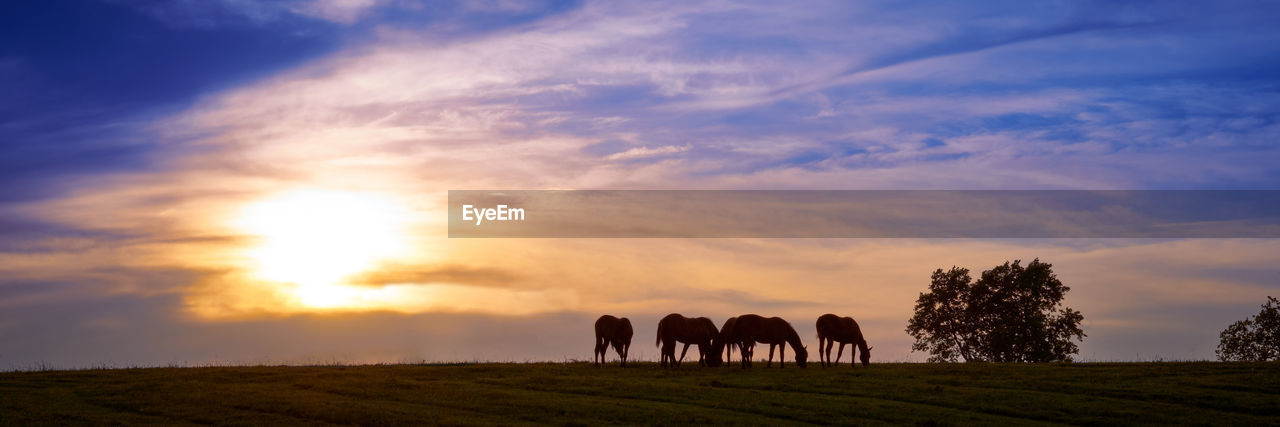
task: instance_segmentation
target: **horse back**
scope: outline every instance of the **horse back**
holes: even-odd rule
[[[595,329],[597,337],[602,337],[611,340],[621,340],[629,342],[633,332],[629,319],[625,318],[620,318],[610,315],[603,315],[595,322]]]
[[[699,317],[692,320],[692,335],[696,335],[696,338],[700,340],[714,340],[719,334],[719,330],[711,319],[704,317]]]
[[[742,341],[751,341],[769,343],[779,343],[785,340],[785,335],[779,328],[778,321],[782,320],[779,318],[766,318],[752,314],[739,316],[735,328]],[[789,329],[790,325],[783,321],[781,323]]]
[[[815,326],[817,334],[820,338],[832,337],[836,337],[840,335],[841,322],[839,317],[833,314],[828,313],[821,316],[817,319]]]
[[[607,336],[611,331],[615,329],[619,319],[614,316],[605,314],[599,317],[594,324],[594,328],[598,336]]]
[[[689,319],[678,313],[672,313],[663,317],[659,322],[657,330],[657,339],[658,343],[674,340],[679,341],[687,335]]]

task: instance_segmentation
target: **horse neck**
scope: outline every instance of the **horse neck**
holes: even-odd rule
[[[852,339],[852,343],[856,345],[859,350],[865,353],[868,348],[865,338],[857,322],[850,319],[849,330],[847,331]]]
[[[792,347],[794,351],[804,347],[797,332],[792,327],[788,327],[786,333],[786,340]]]

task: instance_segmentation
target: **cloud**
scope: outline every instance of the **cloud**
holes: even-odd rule
[[[814,340],[813,319],[824,311],[856,317],[877,352],[877,360],[909,360],[909,338],[902,331],[915,298],[926,287],[931,270],[958,265],[980,271],[1012,259],[1042,258],[1071,289],[1065,304],[1085,314],[1083,357],[1098,360],[1126,360],[1136,357],[1210,358],[1220,328],[1256,311],[1258,303],[1278,290],[1260,266],[1275,264],[1276,242],[1264,240],[1127,241],[1087,239],[1049,240],[780,239],[638,240],[624,246],[589,239],[581,241],[538,241],[500,246],[485,244],[473,248],[490,252],[530,251],[502,261],[528,272],[523,286],[555,285],[562,290],[572,289],[577,299],[550,311],[505,313],[491,309],[517,303],[529,308],[548,305],[547,293],[472,293],[459,300],[442,299],[423,313],[385,311],[310,313],[247,316],[210,321],[183,311],[187,294],[170,292],[144,294],[91,285],[80,274],[38,282],[11,280],[0,283],[5,305],[0,312],[0,335],[9,337],[0,347],[0,368],[31,366],[42,361],[62,366],[87,366],[95,364],[379,362],[429,360],[507,360],[585,358],[590,349],[581,345],[595,316],[605,313],[632,317],[638,337],[651,336],[658,319],[670,311],[710,317],[718,324],[729,316],[750,312],[787,318],[807,341]],[[150,275],[147,271],[115,270],[104,275],[126,283]],[[176,285],[190,281],[171,272],[153,276],[156,281]],[[442,298],[468,289],[456,288],[435,295]],[[1222,273],[1257,270],[1258,276]]]
[[[379,267],[375,270],[357,275],[349,280],[351,284],[373,286],[386,286],[396,284],[427,284],[439,282],[467,284],[489,286],[506,286],[513,282],[520,280],[520,276],[516,273],[496,268],[481,268],[463,265],[425,266],[412,266],[391,265]]]
[[[410,315],[395,313],[329,314],[221,323],[202,323],[174,317],[175,300],[171,295],[143,298],[128,296],[108,296],[89,300],[24,305],[0,312],[0,336],[7,337],[0,345],[0,370],[30,369],[42,366],[62,368],[107,367],[193,366],[255,364],[404,363],[460,361],[562,361],[569,357],[586,361],[591,346],[582,347],[581,342],[590,342],[592,316],[581,313],[494,316],[489,314],[439,313]],[[656,351],[638,350],[632,353],[656,355]]]
[[[647,147],[637,147],[621,152],[608,155],[604,157],[609,160],[626,160],[664,155],[673,154],[688,151],[690,147],[688,144],[684,146],[663,146],[651,148]]]
[[[168,25],[180,28],[201,28],[205,29],[228,26],[245,25],[263,26],[275,24],[294,15],[348,25],[355,23],[377,7],[386,6],[389,2],[382,0],[289,0],[277,1],[221,0],[195,1],[191,0],[120,2],[107,0],[137,9]],[[397,2],[397,6],[412,6],[407,2]]]
[[[1246,142],[1265,140],[1270,133],[1264,114],[1277,106],[1251,94],[1259,115],[1193,127],[1205,131],[1237,125],[1232,137],[1172,134],[1140,154],[1122,150],[1184,126],[1153,120],[1172,109],[1207,118],[1219,114],[1216,107],[1184,97],[1160,96],[1170,90],[1203,92],[1214,105],[1258,91],[1255,87],[1210,87],[1200,83],[1056,85],[1047,81],[1094,75],[1118,66],[1093,61],[1064,68],[1050,57],[1009,77],[1002,63],[1026,61],[1027,52],[1063,50],[1059,37],[1118,38],[1138,45],[1164,36],[1164,27],[1150,25],[1167,17],[1121,17],[1101,23],[1073,14],[1047,21],[991,20],[944,30],[931,23],[947,19],[939,12],[892,28],[882,24],[855,27],[843,38],[817,29],[784,32],[785,25],[816,18],[789,12],[768,20],[756,15],[778,12],[762,6],[667,7],[652,11],[588,3],[584,8],[513,30],[438,45],[403,34],[215,98],[170,124],[183,132],[216,130],[221,136],[204,141],[234,151],[234,156],[285,174],[317,162],[343,167],[356,164],[390,166],[442,182],[466,169],[492,182],[576,188],[623,185],[679,185],[692,177],[709,187],[789,187],[801,182],[840,182],[852,186],[946,188],[1007,188],[1014,182],[1025,188],[1119,188],[1151,186],[1188,176],[1151,168],[1135,174],[1113,168],[1103,175],[1089,169],[1102,162],[1140,162],[1152,154],[1178,157],[1209,144],[1230,144],[1259,159],[1277,155],[1274,149]],[[733,56],[700,54],[728,37],[750,38],[710,17],[728,14],[761,20],[761,32],[796,44],[822,47],[801,52],[764,43],[735,49]],[[1229,164],[1236,152],[1215,154],[1223,161],[1183,165],[1204,170],[1194,181],[1223,182],[1211,165],[1232,164],[1236,181],[1259,183],[1265,173],[1261,163]],[[621,166],[584,156],[582,149],[600,140],[632,141],[635,146],[602,155],[607,160],[657,158],[663,161]],[[478,147],[502,148],[506,159],[495,159]],[[886,34],[896,36],[881,44],[859,43],[862,38],[882,40]],[[303,140],[312,142],[310,151],[295,150]],[[869,11],[866,20],[895,11]],[[1044,169],[1039,162],[1054,162],[1062,166]]]
[[[911,20],[884,20],[920,11],[830,6],[821,15],[766,5],[723,4],[652,7],[589,3],[573,11],[502,31],[437,41],[430,31],[388,33],[284,73],[207,97],[187,111],[156,124],[154,137],[170,143],[157,153],[158,170],[97,177],[72,196],[23,208],[22,213],[46,222],[164,242],[244,234],[227,223],[242,205],[299,187],[384,194],[410,208],[415,249],[433,257],[446,258],[434,219],[443,216],[440,196],[449,188],[1122,188],[1224,185],[1249,187],[1267,182],[1276,148],[1260,143],[1277,130],[1269,116],[1280,104],[1254,85],[1192,82],[1060,84],[1052,82],[1117,66],[1090,61],[1069,67],[1037,51],[1061,52],[1063,38],[1119,39],[1124,50],[1176,35],[1173,28],[1145,25],[1167,17],[1121,17],[1102,23],[1072,13],[1043,19],[993,19],[948,28],[951,12],[935,11]],[[193,247],[210,271],[244,269],[236,254],[248,243],[233,239]],[[1045,60],[1001,86],[1002,63],[1024,61],[1028,54]],[[497,268],[475,264],[483,255],[470,258],[392,260],[407,265],[435,265],[447,261],[469,268]],[[198,295],[256,294],[236,287],[202,284]],[[374,6],[367,3],[332,6],[355,14]],[[808,83],[845,75],[859,77],[815,85]],[[755,32],[745,33],[736,22],[751,22]],[[539,287],[520,271],[522,286]],[[1226,116],[1229,105],[1245,106]]]
[[[382,2],[378,0],[311,0],[288,6],[291,11],[304,15],[323,19],[344,24],[352,24]]]

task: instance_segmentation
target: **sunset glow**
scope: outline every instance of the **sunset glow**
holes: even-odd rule
[[[301,190],[280,195],[249,205],[234,224],[247,234],[256,237],[258,243],[245,253],[253,262],[251,268],[258,279],[295,285],[294,293],[301,304],[318,308],[336,308],[362,304],[361,291],[342,282],[350,276],[373,268],[379,263],[407,254],[404,225],[407,221],[405,210],[389,198],[372,194],[317,190]]]

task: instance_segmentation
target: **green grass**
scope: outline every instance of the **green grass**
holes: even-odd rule
[[[1188,363],[1127,363],[1016,365],[972,364],[875,364],[870,367],[756,369],[684,367],[667,371],[651,363],[596,368],[586,363],[553,364],[402,365],[334,367],[228,367],[16,372],[0,373],[0,424],[48,423],[213,424],[491,424],[536,423],[569,424],[781,424],[804,423],[911,424],[1172,423],[1261,425],[1280,424],[1280,364]]]

